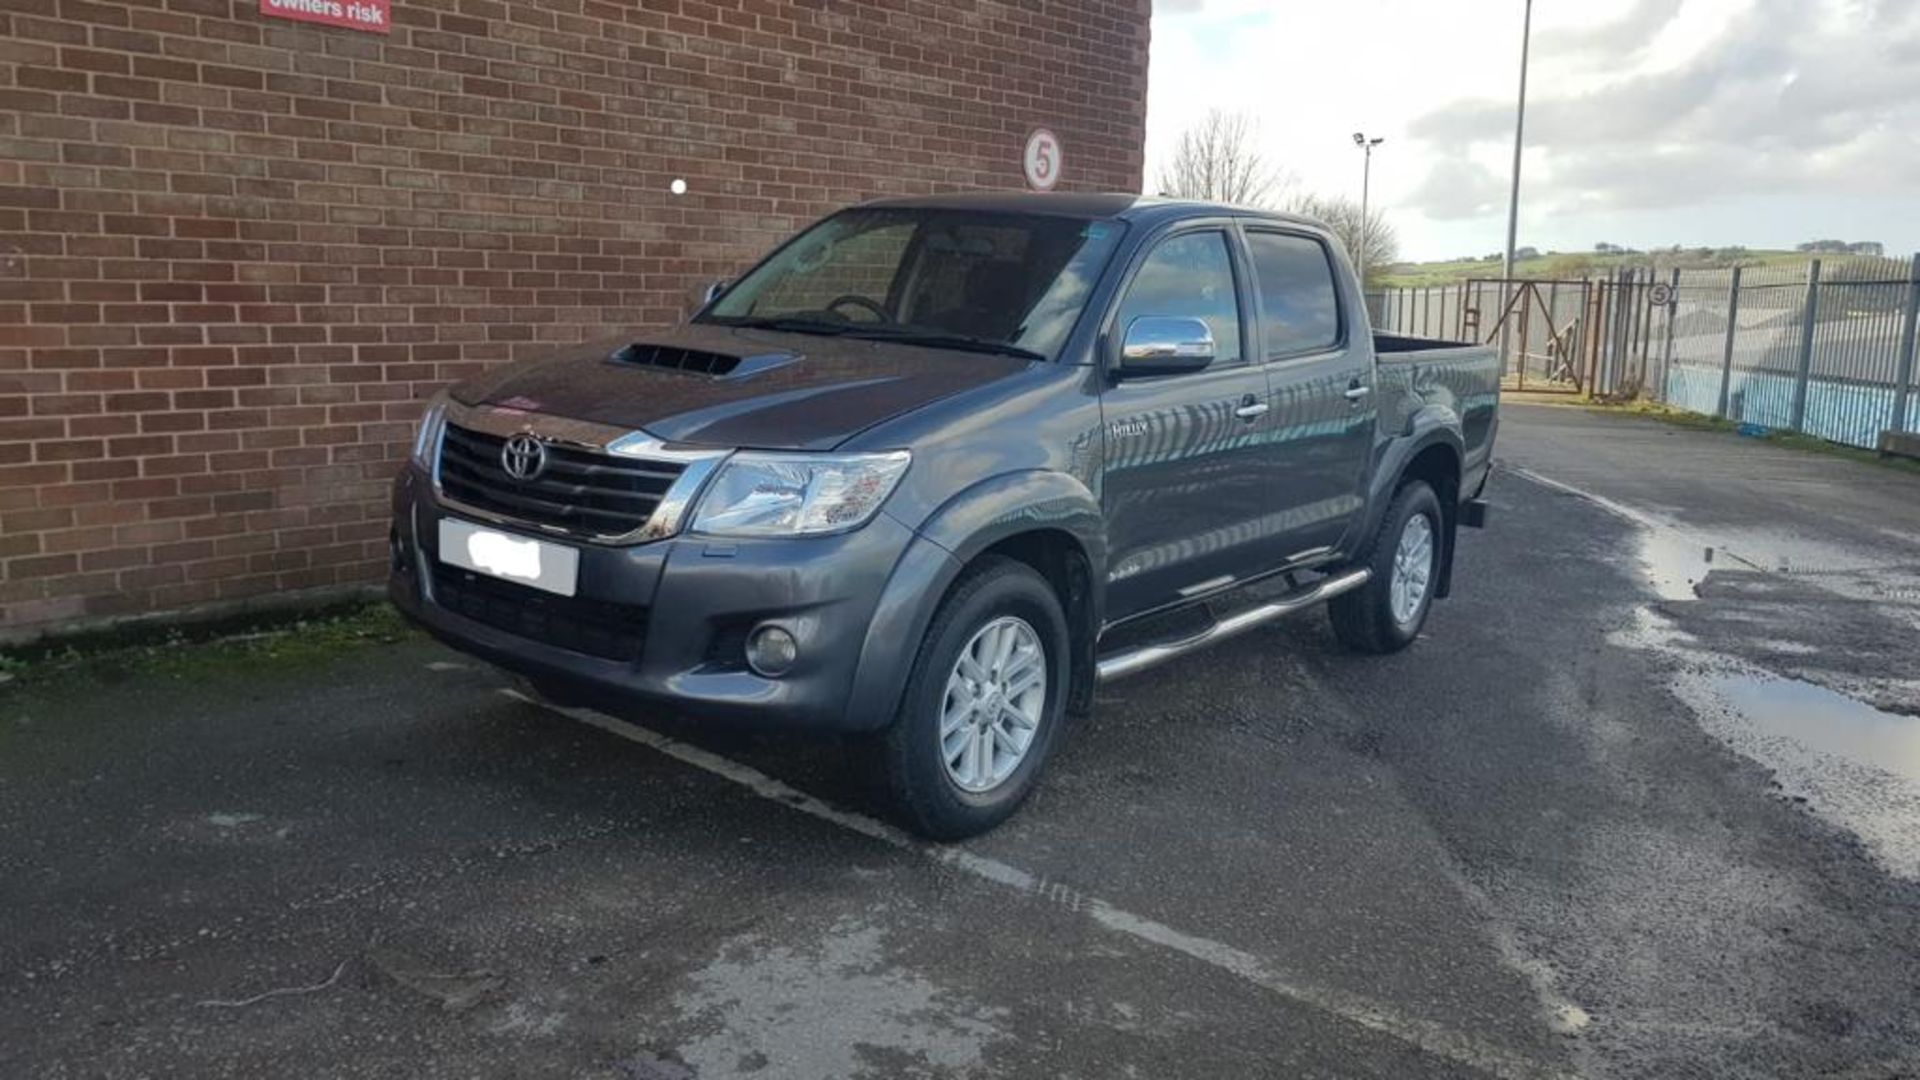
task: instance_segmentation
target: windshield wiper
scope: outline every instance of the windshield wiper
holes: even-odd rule
[[[855,325],[851,323],[795,316],[777,317],[751,317],[713,321],[732,328],[747,328],[832,336],[843,335],[854,329]]]
[[[852,337],[866,340],[887,341],[1010,356],[1033,361],[1044,361],[1048,359],[1044,354],[1003,341],[904,325],[845,322],[799,316],[766,316],[711,320],[725,326],[819,335]]]
[[[1049,359],[1042,353],[1003,341],[954,333],[905,327],[856,325],[846,330],[846,336],[864,339],[892,341],[933,347],[1003,355],[1035,361],[1044,361]]]

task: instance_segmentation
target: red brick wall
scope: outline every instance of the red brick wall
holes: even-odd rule
[[[254,0],[0,0],[0,637],[96,619],[378,580],[384,560],[385,491],[423,397],[448,380],[561,343],[678,318],[699,283],[730,273],[782,235],[831,208],[877,195],[1019,185],[1023,137],[1036,124],[1051,127],[1066,144],[1065,188],[1139,190],[1149,0],[738,0],[737,4],[691,0],[394,0],[391,37],[265,19]]]

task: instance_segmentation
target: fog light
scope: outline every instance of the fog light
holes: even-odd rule
[[[762,624],[749,636],[746,647],[747,663],[754,672],[764,677],[777,678],[788,672],[797,659],[798,648],[796,640],[790,632],[778,626]]]

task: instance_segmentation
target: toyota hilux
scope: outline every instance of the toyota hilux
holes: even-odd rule
[[[1324,602],[1339,642],[1375,654],[1407,647],[1450,588],[1459,529],[1484,523],[1501,373],[1492,348],[1372,333],[1360,284],[1335,236],[1315,221],[1243,208],[1123,195],[973,194],[880,201],[829,215],[711,294],[685,324],[556,350],[551,357],[501,366],[433,398],[394,490],[390,595],[403,612],[448,644],[522,675],[544,695],[626,710],[853,735],[867,747],[902,822],[930,838],[962,838],[1002,822],[1030,792],[1072,718],[1091,709],[1095,687]]]

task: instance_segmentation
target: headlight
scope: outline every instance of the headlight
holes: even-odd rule
[[[436,394],[429,402],[419,422],[411,454],[414,463],[429,471],[433,469],[439,443],[445,424],[446,411],[449,398],[447,392],[443,390]]]
[[[845,455],[813,455],[748,451],[735,454],[723,464],[702,499],[691,528],[700,533],[737,536],[790,536],[832,533],[859,528],[875,514],[908,468],[912,456],[906,451]]]

